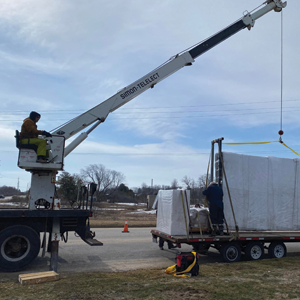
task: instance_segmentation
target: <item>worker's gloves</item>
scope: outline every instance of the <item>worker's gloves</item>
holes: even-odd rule
[[[51,133],[47,132],[48,131],[43,131],[43,135],[47,137],[52,137]]]

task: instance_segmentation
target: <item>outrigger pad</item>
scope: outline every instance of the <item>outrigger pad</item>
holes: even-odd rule
[[[91,238],[87,238],[85,239],[81,239],[91,246],[101,246],[104,244],[96,239]]]

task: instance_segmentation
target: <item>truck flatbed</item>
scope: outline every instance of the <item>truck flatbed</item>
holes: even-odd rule
[[[91,211],[89,210],[77,209],[68,209],[52,210],[42,209],[32,210],[21,208],[13,208],[15,209],[7,208],[1,208],[0,211],[0,218],[9,218],[30,217],[43,217],[41,218],[50,217],[70,217],[68,216],[77,217],[87,217],[91,216]]]

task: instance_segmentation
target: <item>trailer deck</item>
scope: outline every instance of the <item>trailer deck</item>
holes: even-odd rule
[[[157,230],[151,230],[154,242],[157,242],[157,238],[161,238],[165,241],[169,241],[176,244],[179,249],[183,243],[193,246],[193,250],[206,255],[208,250],[211,246],[219,251],[225,262],[236,262],[240,260],[242,252],[246,255],[247,259],[252,260],[262,259],[267,248],[268,250],[268,254],[270,258],[281,258],[285,256],[287,252],[285,243],[289,242],[291,243],[300,242],[300,231],[249,231],[233,232],[229,234],[212,236],[208,234],[190,233],[189,236],[183,235],[179,235],[173,236]]]
[[[300,242],[300,231],[243,231],[239,232],[238,238],[235,238],[235,232],[228,235],[218,236],[212,237],[208,234],[203,234],[202,236],[198,233],[190,233],[189,238],[185,235],[180,235],[172,236],[160,231],[156,230],[151,230],[152,235],[163,238],[177,244],[185,243],[189,244],[197,242],[228,242],[233,240],[240,241],[256,241],[273,242],[274,240],[278,241],[289,242]]]

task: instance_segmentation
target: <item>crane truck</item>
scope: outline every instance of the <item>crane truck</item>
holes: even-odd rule
[[[250,30],[254,25],[256,20],[271,11],[280,12],[288,4],[280,0],[267,0],[257,9],[251,13],[244,13],[243,17],[229,26],[183,53],[175,55],[167,62],[121,90],[111,97],[93,108],[87,111],[51,132],[52,136],[46,138],[48,144],[49,162],[45,164],[37,162],[36,149],[30,145],[20,144],[17,131],[16,138],[16,145],[19,150],[18,167],[31,173],[31,183],[28,209],[0,209],[0,270],[5,271],[18,271],[29,265],[38,255],[41,245],[40,235],[48,233],[49,237],[47,251],[51,253],[50,268],[56,272],[57,266],[59,242],[70,231],[75,231],[88,245],[99,246],[103,244],[94,238],[94,233],[90,230],[89,219],[92,214],[91,209],[62,209],[55,192],[56,174],[64,169],[64,159],[81,143],[86,139],[91,132],[107,118],[108,114],[114,111],[150,88],[154,88],[156,84],[182,68],[193,64],[195,59],[236,33],[246,28]],[[87,131],[80,134],[69,144],[65,146],[67,140],[87,127]],[[42,244],[44,253],[45,247],[45,237]]]

